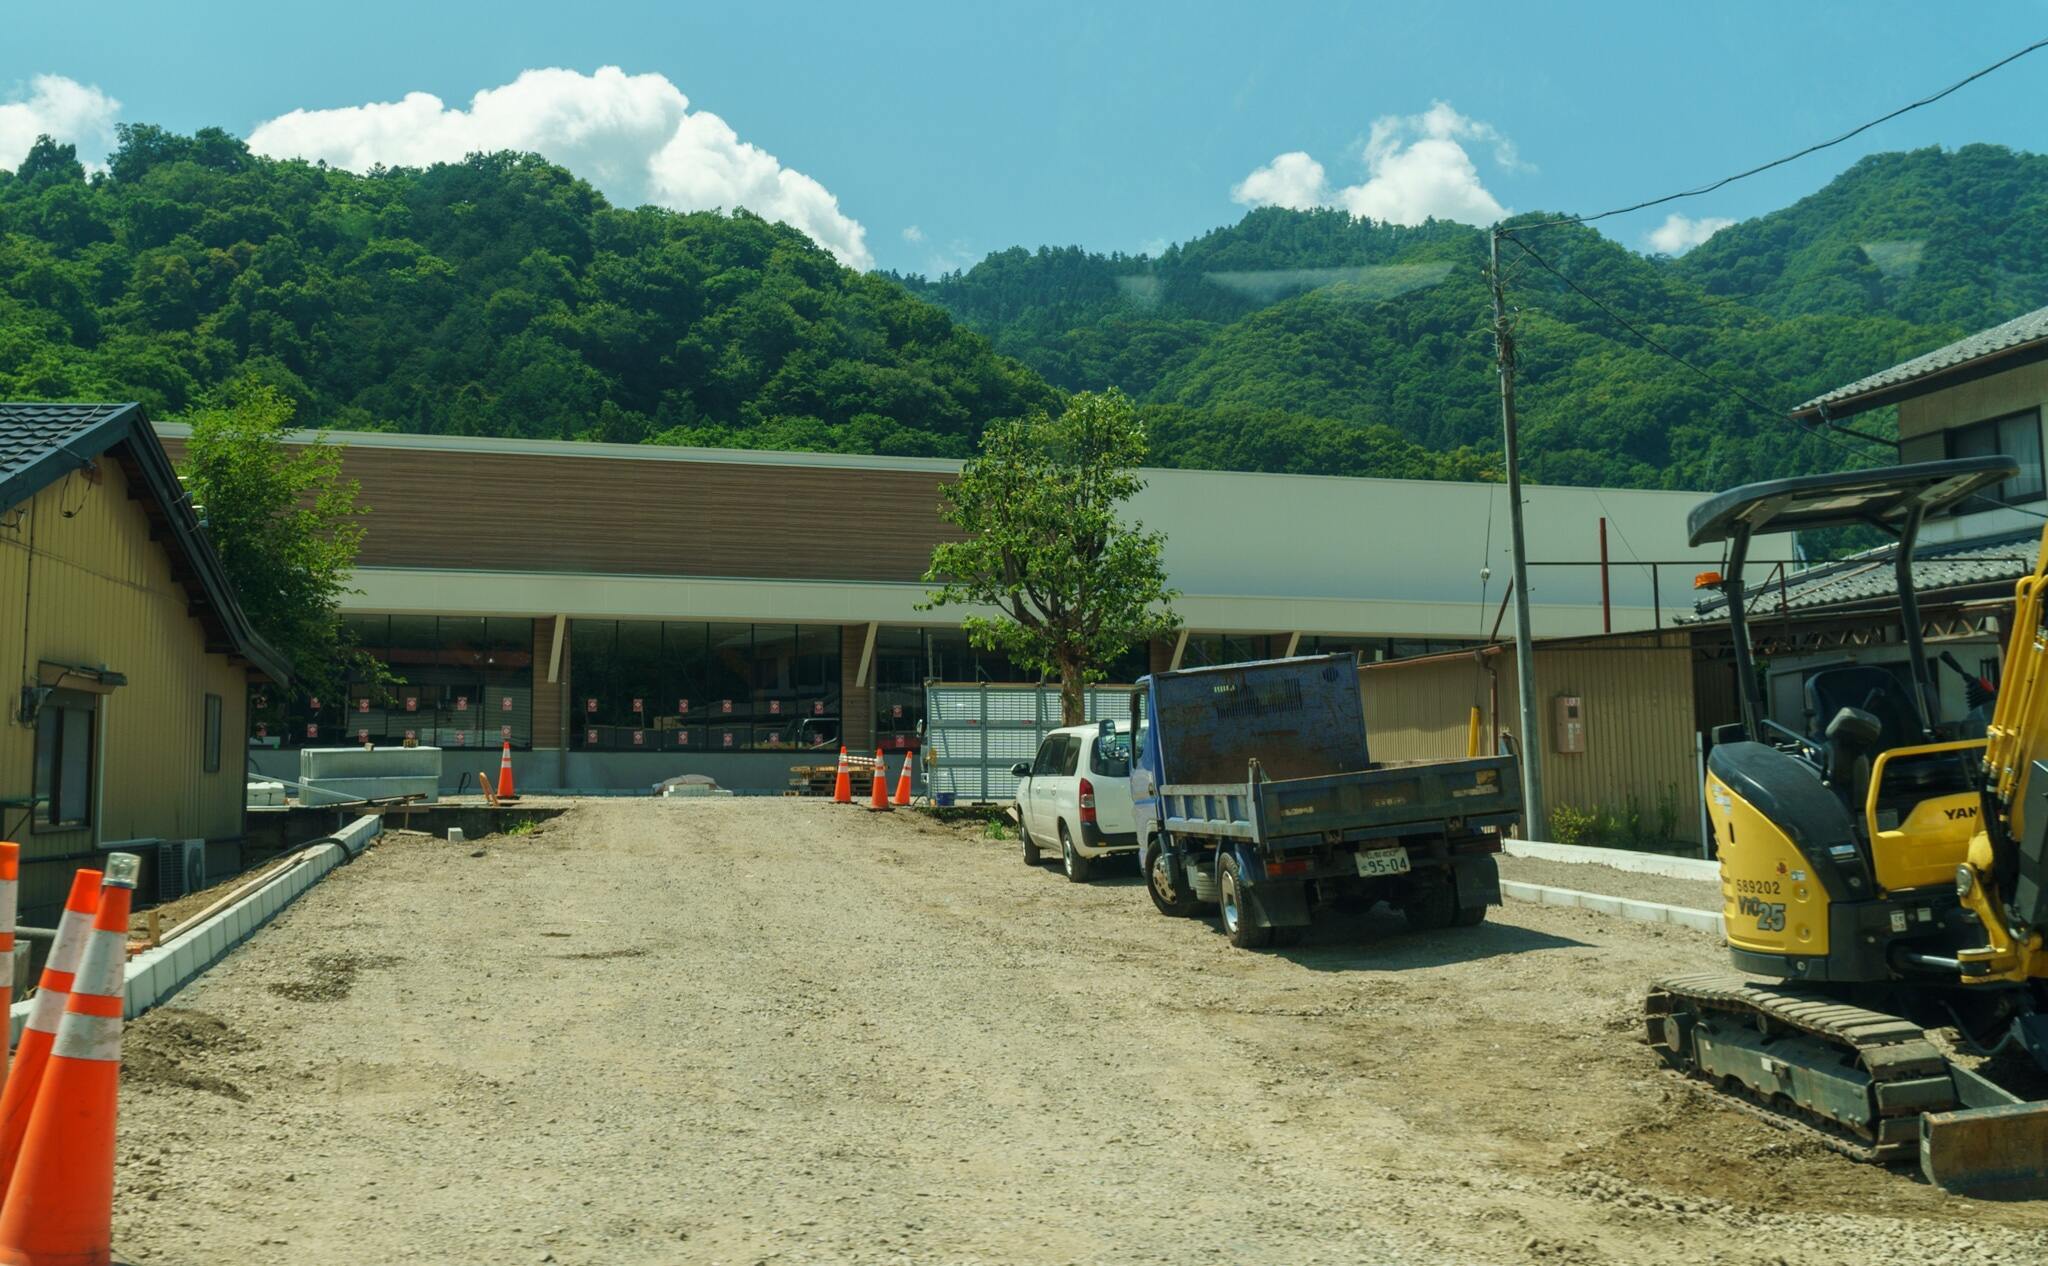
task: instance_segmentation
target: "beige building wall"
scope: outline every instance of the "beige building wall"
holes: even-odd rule
[[[1900,462],[1939,460],[1947,455],[1943,432],[2030,409],[2040,409],[2040,419],[2048,419],[2048,361],[2020,367],[1902,401],[1899,405]],[[1924,541],[1939,542],[2017,532],[2039,532],[2042,519],[2023,510],[1996,509],[1934,521],[1923,532]],[[2031,509],[2042,509],[2038,501]]]
[[[1694,749],[1693,660],[1688,633],[1666,633],[1537,647],[1537,683],[1546,814],[1560,805],[1622,813],[1632,794],[1647,814],[1667,798],[1676,812],[1675,839],[1697,844],[1700,795]],[[1360,676],[1371,754],[1375,760],[1444,759],[1464,756],[1470,708],[1480,707],[1487,734],[1519,731],[1516,656],[1508,646],[1491,655],[1456,655],[1361,666]],[[1584,753],[1557,752],[1555,699],[1573,695],[1581,700],[1586,735]]]
[[[247,675],[224,654],[207,653],[205,629],[188,611],[188,592],[173,577],[164,543],[151,540],[149,523],[117,461],[101,457],[95,482],[82,473],[58,481],[25,503],[0,513],[0,662],[15,679],[0,700],[0,791],[6,831],[23,846],[21,907],[28,912],[61,904],[79,855],[115,841],[144,838],[233,838],[242,833]],[[34,791],[35,729],[19,723],[20,686],[35,683],[43,660],[100,667],[126,675],[127,683],[99,697],[93,824],[85,829],[41,832],[28,823],[26,806]],[[221,697],[221,757],[218,772],[203,772],[204,699],[210,693]]]

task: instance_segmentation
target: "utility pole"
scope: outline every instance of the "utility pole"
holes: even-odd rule
[[[1514,390],[1515,351],[1505,303],[1499,256],[1501,230],[1496,225],[1490,233],[1490,281],[1500,384],[1506,470],[1510,505],[1512,578],[1517,617],[1515,635],[1520,714],[1519,746],[1524,804],[1522,838],[1540,840],[1547,838],[1541,779],[1541,730],[1536,704],[1532,636]]]

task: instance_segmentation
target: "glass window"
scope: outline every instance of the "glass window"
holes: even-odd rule
[[[94,770],[94,734],[97,710],[95,697],[79,692],[58,690],[48,695],[37,715],[35,762],[34,825],[61,830],[90,825]]]
[[[2016,459],[2020,468],[2017,475],[1996,485],[1988,495],[1969,499],[1957,512],[1974,513],[1997,508],[1997,503],[2018,504],[2044,499],[2044,486],[2040,414],[2036,408],[1950,430],[1946,434],[1947,454],[1954,458],[2002,454]]]
[[[1070,777],[1077,774],[1082,743],[1078,735],[1069,735],[1063,736],[1059,759],[1058,771],[1061,776]]]
[[[751,716],[753,695],[753,625],[713,623],[707,626],[707,704],[713,725],[730,726]],[[727,743],[728,731],[719,738],[720,746],[744,746],[743,742]]]
[[[1109,736],[1098,736],[1095,740],[1090,764],[1095,773],[1108,778],[1125,778],[1129,776],[1131,764],[1131,739],[1126,733]]]
[[[385,690],[361,681],[349,681],[331,698],[300,694],[288,698],[275,688],[253,687],[248,701],[251,745],[293,747],[355,743],[398,744],[407,740],[453,748],[496,748],[506,740],[523,749],[531,746],[533,621],[519,618],[351,615],[344,618],[360,649],[383,661],[402,682]]]
[[[222,722],[222,696],[208,693],[203,698],[202,770],[206,773],[217,773],[221,766]]]
[[[1131,728],[1133,759],[1142,761],[1145,753],[1148,728],[1145,710],[1145,693],[1141,691],[1134,691],[1131,696]]]
[[[1044,740],[1036,756],[1032,769],[1032,776],[1049,776],[1056,772],[1063,748],[1063,736],[1053,735]]]

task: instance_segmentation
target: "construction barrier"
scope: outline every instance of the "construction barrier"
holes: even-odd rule
[[[15,929],[18,912],[19,843],[0,841],[0,967],[4,967],[4,974],[0,974],[0,1012],[10,1008],[14,970]],[[4,1083],[9,1071],[9,1056],[6,1043],[0,1043],[0,1083]]]
[[[873,761],[874,771],[870,780],[871,788],[870,802],[868,808],[872,811],[888,812],[892,810],[888,795],[888,786],[882,749],[877,748]]]
[[[911,805],[913,797],[913,770],[915,758],[915,752],[906,752],[893,801],[894,805],[901,807]]]
[[[135,854],[109,854],[98,908],[35,1099],[12,1179],[0,1207],[0,1262],[21,1266],[99,1266],[110,1261],[116,1146],[115,1140],[124,1001],[124,971],[132,893],[141,860]]]
[[[506,741],[503,746],[499,774],[495,794],[496,801],[503,802],[517,799],[512,763],[510,742]]]
[[[0,1197],[4,1195],[11,1179],[37,1091],[74,984],[74,975],[98,909],[103,875],[98,869],[82,869],[74,873],[72,886],[30,1008],[4,1091],[0,1093]]]

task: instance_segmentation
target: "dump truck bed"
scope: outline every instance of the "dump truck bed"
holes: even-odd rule
[[[1260,766],[1252,764],[1252,778],[1239,783],[1169,784],[1160,788],[1163,820],[1168,830],[1184,834],[1244,840],[1279,850],[1294,842],[1309,846],[1334,837],[1361,839],[1401,835],[1510,818],[1520,810],[1518,772],[1512,756],[1490,756],[1276,780],[1259,778]]]

